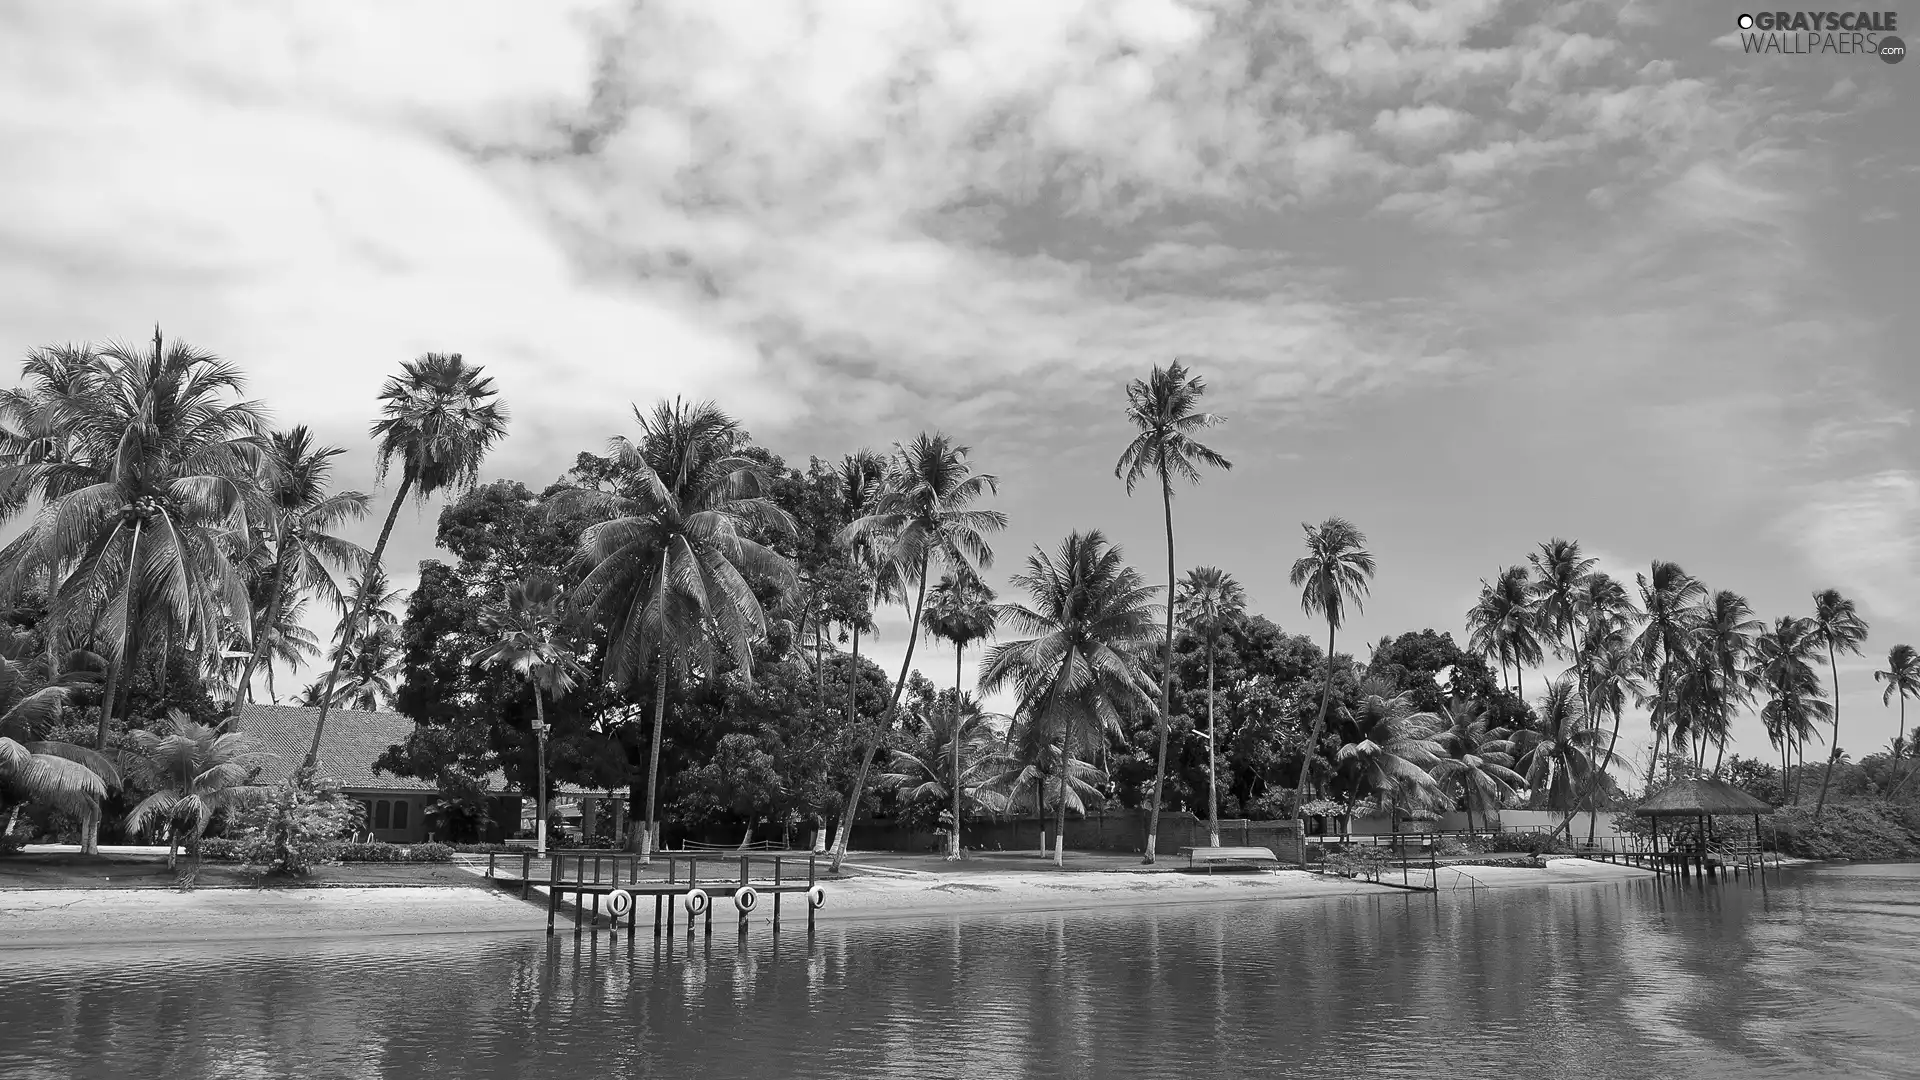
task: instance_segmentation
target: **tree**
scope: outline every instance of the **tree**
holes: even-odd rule
[[[536,850],[542,857],[546,854],[547,804],[546,753],[548,730],[544,701],[572,691],[580,670],[578,661],[557,635],[563,607],[559,589],[551,579],[541,574],[508,587],[504,604],[488,609],[482,622],[493,638],[492,644],[470,657],[468,662],[481,667],[505,667],[531,685],[536,709],[535,733],[538,746],[537,815]]]
[[[992,636],[997,618],[994,591],[978,580],[949,573],[932,589],[923,616],[926,632],[953,645],[955,650],[954,731],[961,727],[963,664],[962,656],[965,646]],[[955,780],[951,792],[953,823],[949,844],[949,859],[960,859],[963,852],[960,832],[963,819],[963,782]],[[964,778],[961,758],[963,739],[951,739],[953,760],[950,776]]]
[[[1746,699],[1747,678],[1746,670],[1753,648],[1755,635],[1765,630],[1765,624],[1756,618],[1746,598],[1728,590],[1719,590],[1707,601],[1694,635],[1693,651],[1708,705],[1713,711],[1712,741],[1717,742],[1722,759],[1730,732],[1732,705]],[[1707,740],[1701,739],[1697,748],[1697,766],[1704,769],[1704,753]],[[1714,776],[1720,773],[1720,760],[1716,760]]]
[[[1839,741],[1840,693],[1838,687],[1837,652],[1843,651],[1860,656],[1868,634],[1868,625],[1859,615],[1853,601],[1843,596],[1838,590],[1830,588],[1814,593],[1813,636],[1816,645],[1826,648],[1833,685],[1832,718],[1833,739],[1813,819],[1817,825],[1822,815],[1835,764],[1843,753]]]
[[[1887,684],[1883,694],[1883,705],[1889,704],[1897,696],[1899,700],[1899,719],[1892,745],[1895,758],[1912,751],[1905,744],[1904,735],[1906,728],[1904,717],[1904,703],[1908,696],[1920,696],[1920,653],[1908,644],[1896,644],[1889,650],[1886,669],[1874,672],[1875,680]]]
[[[1525,778],[1513,770],[1512,743],[1485,721],[1482,707],[1464,703],[1449,709],[1445,724],[1430,736],[1438,751],[1438,759],[1429,767],[1433,781],[1460,792],[1467,815],[1469,832],[1473,831],[1473,812],[1476,806],[1482,810],[1484,824],[1487,815],[1525,786]]]
[[[958,575],[978,578],[979,571],[992,565],[993,552],[985,536],[1006,527],[1007,517],[998,511],[972,509],[974,502],[999,489],[996,476],[971,471],[969,447],[955,445],[945,434],[922,434],[911,444],[898,448],[868,513],[846,526],[839,539],[852,550],[871,544],[880,570],[879,581],[901,585],[896,595],[907,603],[906,583],[913,582],[907,648],[889,705],[876,732],[865,740],[859,752],[860,761],[832,848],[832,866],[836,871],[843,859],[869,771],[882,735],[894,720],[908,676],[922,618],[930,568],[937,562]]]
[[[994,744],[998,741],[991,725],[993,718],[979,709],[977,703],[956,693],[957,708],[953,712],[937,711],[928,718],[917,739],[906,747],[891,749],[889,765],[878,781],[880,787],[901,793],[911,807],[924,808],[936,817],[943,813],[942,806],[956,804],[962,792],[972,791],[979,802],[980,788],[989,780],[988,771],[995,761]],[[955,813],[952,829],[957,833],[961,816]]]
[[[1655,559],[1648,574],[1636,575],[1646,622],[1632,645],[1644,674],[1650,675],[1657,688],[1651,721],[1656,735],[1654,759],[1649,765],[1647,784],[1651,787],[1661,748],[1672,727],[1671,677],[1676,663],[1689,655],[1692,631],[1698,620],[1698,606],[1706,594],[1706,587],[1676,564]]]
[[[1406,694],[1371,678],[1362,685],[1362,699],[1349,718],[1350,736],[1343,741],[1335,756],[1336,769],[1347,776],[1357,790],[1369,792],[1385,809],[1397,810],[1410,802],[1415,809],[1436,802],[1441,791],[1429,770],[1440,764],[1445,751],[1431,736],[1441,720],[1432,714],[1414,711]]]
[[[339,667],[344,678],[336,684],[332,696],[326,700],[328,707],[374,711],[393,699],[401,672],[399,636],[396,630],[383,627],[362,637],[351,647],[341,647],[346,657]]]
[[[216,813],[258,800],[266,791],[251,784],[252,777],[265,761],[265,754],[251,736],[194,722],[178,711],[169,714],[167,734],[155,729],[129,730],[128,773],[139,787],[152,792],[129,812],[125,826],[131,834],[156,823],[169,826],[169,868],[174,867],[182,827],[188,830],[189,853],[198,864],[201,837]]]
[[[1590,715],[1581,645],[1581,612],[1578,600],[1584,581],[1592,573],[1597,560],[1584,556],[1578,542],[1556,537],[1540,544],[1537,551],[1529,554],[1529,562],[1535,575],[1534,590],[1537,601],[1537,617],[1541,626],[1555,636],[1554,652],[1560,653],[1559,636],[1564,634],[1573,675],[1580,694],[1584,715]]]
[[[336,685],[374,597],[371,586],[383,572],[383,557],[398,515],[409,495],[423,503],[442,490],[472,488],[487,451],[505,435],[509,412],[481,365],[468,365],[460,354],[429,353],[402,364],[400,374],[389,379],[380,391],[381,415],[370,430],[377,443],[378,481],[397,464],[402,477],[376,543],[366,562],[365,578],[331,670],[322,689],[314,735],[303,768],[312,769],[317,763],[321,740]]]
[[[798,585],[792,564],[753,536],[792,534],[794,521],[767,498],[771,477],[766,466],[739,453],[746,439],[735,420],[711,403],[688,404],[677,400],[659,402],[649,414],[633,409],[642,431],[638,444],[616,436],[609,455],[627,480],[618,492],[573,492],[561,504],[596,508],[605,518],[582,533],[579,557],[588,570],[577,591],[577,606],[608,634],[602,676],[617,685],[633,684],[651,664],[654,674],[654,723],[646,773],[647,798],[638,852],[648,862],[657,833],[658,776],[669,680],[698,657],[711,673],[722,651],[746,678],[752,675],[752,644],[766,637],[768,623],[756,583],[785,596]]]
[[[1599,744],[1601,733],[1586,722],[1573,680],[1564,676],[1551,683],[1537,710],[1539,722],[1535,730],[1515,732],[1512,741],[1526,784],[1549,808],[1567,815],[1557,830],[1570,830],[1580,794],[1591,787],[1595,772],[1611,764]]]
[[[1055,726],[1059,734],[1055,846],[1055,864],[1064,866],[1064,830],[1069,797],[1069,778],[1078,721],[1090,721],[1099,733],[1118,728],[1123,709],[1151,707],[1153,687],[1141,667],[1141,655],[1154,639],[1152,588],[1124,561],[1120,550],[1097,531],[1070,533],[1053,556],[1036,547],[1012,583],[1029,591],[1030,604],[1009,603],[1000,608],[1001,620],[1031,637],[998,645],[990,651],[979,683],[985,693],[1012,688],[1029,725]]]
[[[1515,693],[1524,693],[1518,677],[1525,665],[1541,663],[1543,652],[1536,633],[1536,621],[1530,582],[1525,567],[1509,567],[1502,570],[1492,584],[1483,581],[1480,598],[1468,613],[1469,649],[1477,655],[1498,660],[1504,681],[1509,663],[1516,669]]]
[[[1224,418],[1198,409],[1206,388],[1204,380],[1177,360],[1165,369],[1155,365],[1148,379],[1135,379],[1127,386],[1127,418],[1139,431],[1116,462],[1115,476],[1123,479],[1129,496],[1149,473],[1158,479],[1162,496],[1167,548],[1167,578],[1165,616],[1155,777],[1144,863],[1155,862],[1159,816],[1163,799],[1174,668],[1173,663],[1175,564],[1174,528],[1171,502],[1175,477],[1198,484],[1201,465],[1230,470],[1232,462],[1194,438],[1200,431],[1224,423]]]
[[[0,787],[17,792],[29,801],[38,801],[68,810],[89,821],[96,817],[110,787],[119,785],[119,773],[110,758],[100,752],[46,736],[58,724],[74,684],[72,680],[34,687],[35,678],[23,663],[11,656],[0,655]]]
[[[1219,635],[1230,625],[1244,617],[1246,598],[1243,588],[1231,575],[1214,566],[1192,569],[1181,583],[1175,604],[1182,624],[1204,639],[1207,658],[1207,691],[1209,838],[1211,846],[1219,846],[1219,804],[1217,787],[1219,734],[1215,722],[1215,649]]]
[[[1812,620],[1782,615],[1756,642],[1754,663],[1748,678],[1768,699],[1762,710],[1762,721],[1774,746],[1782,753],[1783,790],[1790,772],[1793,750],[1815,735],[1816,723],[1831,716],[1831,705],[1825,701],[1825,691],[1809,660],[1819,651],[1819,641]],[[1797,782],[1787,798],[1798,802]]]
[[[1638,699],[1646,690],[1637,658],[1632,649],[1625,628],[1614,628],[1603,637],[1590,636],[1584,656],[1587,670],[1588,701],[1593,709],[1612,713],[1613,723],[1601,761],[1608,765],[1618,760],[1615,753],[1625,706],[1629,699]],[[1597,784],[1591,796],[1589,810],[1596,812],[1590,821],[1589,840],[1590,845],[1596,833],[1599,789]]]
[[[341,448],[314,445],[310,431],[303,425],[268,437],[261,476],[271,513],[266,522],[272,544],[272,559],[267,571],[265,603],[254,607],[256,616],[250,629],[248,655],[235,687],[235,704],[241,706],[251,700],[251,684],[257,665],[279,645],[284,658],[287,639],[280,617],[290,601],[297,606],[303,592],[312,591],[331,602],[341,597],[328,565],[344,571],[363,570],[368,556],[364,549],[335,535],[333,530],[349,521],[364,518],[370,500],[360,491],[332,493],[328,490],[333,458],[345,452]]]
[[[1296,817],[1305,798],[1309,767],[1325,727],[1332,694],[1335,662],[1335,634],[1343,623],[1349,606],[1359,612],[1376,569],[1374,557],[1364,549],[1365,537],[1352,523],[1335,516],[1316,526],[1303,524],[1308,554],[1293,563],[1289,577],[1292,586],[1302,588],[1301,607],[1306,615],[1324,617],[1328,629],[1327,668],[1319,710],[1309,736],[1296,785]]]

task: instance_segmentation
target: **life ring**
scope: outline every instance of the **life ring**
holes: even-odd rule
[[[686,909],[690,916],[698,916],[706,912],[710,902],[708,894],[704,890],[697,888],[693,888],[683,895]]]
[[[805,894],[807,902],[810,908],[817,909],[823,907],[826,901],[826,894],[824,887],[816,884],[807,890]]]
[[[757,891],[750,886],[742,886],[734,892],[733,898],[735,906],[741,914],[751,913],[757,905],[758,896]]]
[[[607,894],[607,905],[609,913],[616,918],[627,915],[633,908],[633,898],[630,893],[622,889],[616,889]]]

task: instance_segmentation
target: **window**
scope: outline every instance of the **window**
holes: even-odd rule
[[[384,830],[390,828],[390,820],[391,804],[386,800],[380,800],[375,803],[375,809],[372,826],[375,830]]]
[[[409,802],[402,800],[394,802],[392,812],[392,829],[397,830],[404,830],[408,828],[408,820]]]

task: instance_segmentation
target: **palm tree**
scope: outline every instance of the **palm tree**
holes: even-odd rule
[[[333,534],[344,523],[365,517],[369,497],[358,491],[329,493],[332,459],[345,452],[341,448],[314,445],[310,431],[303,425],[270,435],[266,446],[262,483],[272,511],[268,524],[274,552],[267,574],[265,604],[255,606],[256,618],[249,631],[249,654],[237,681],[235,703],[242,706],[251,700],[251,683],[256,667],[270,651],[283,607],[309,589],[329,600],[341,599],[328,564],[345,571],[364,568],[368,554],[362,548]]]
[[[1648,786],[1652,785],[1661,747],[1671,728],[1671,679],[1676,662],[1689,654],[1692,630],[1697,621],[1699,604],[1706,594],[1706,587],[1673,562],[1654,560],[1649,573],[1636,575],[1646,622],[1632,645],[1644,673],[1651,675],[1657,686],[1653,723],[1656,737],[1654,759],[1649,763]]]
[[[198,863],[201,836],[216,813],[258,799],[266,790],[252,785],[252,778],[265,761],[266,755],[251,737],[219,726],[201,725],[175,709],[169,713],[170,734],[154,729],[129,730],[128,770],[138,786],[153,791],[128,813],[125,828],[132,834],[156,823],[170,826],[169,868],[174,867],[181,827],[189,830],[189,852]]]
[[[1883,705],[1889,704],[1897,695],[1899,699],[1899,722],[1892,744],[1894,756],[1898,758],[1906,751],[1904,736],[1906,729],[1904,718],[1904,704],[1907,696],[1920,696],[1920,653],[1908,644],[1897,644],[1889,650],[1886,669],[1874,672],[1874,679],[1887,684],[1883,694]]]
[[[492,642],[468,658],[467,663],[482,667],[504,666],[530,683],[536,708],[535,731],[537,745],[536,852],[543,857],[546,853],[547,807],[546,758],[548,731],[544,700],[558,697],[573,690],[580,668],[574,653],[557,637],[563,609],[560,591],[552,579],[540,573],[508,586],[504,603],[487,609],[482,615],[482,626]]]
[[[1430,770],[1439,764],[1446,751],[1431,737],[1441,721],[1431,713],[1415,712],[1407,695],[1393,690],[1391,686],[1371,679],[1361,688],[1361,699],[1351,714],[1352,737],[1343,743],[1334,757],[1337,770],[1348,775],[1357,787],[1371,792],[1383,808],[1397,808],[1410,801],[1415,806],[1439,803],[1440,789]]]
[[[1202,637],[1206,648],[1208,677],[1207,696],[1209,833],[1211,846],[1219,847],[1217,775],[1218,736],[1215,721],[1215,649],[1219,634],[1244,617],[1246,595],[1240,584],[1229,574],[1215,567],[1208,566],[1192,569],[1180,584],[1175,606],[1181,620],[1191,631]]]
[[[1033,726],[1057,726],[1061,757],[1071,759],[1080,719],[1102,735],[1119,727],[1122,710],[1151,707],[1153,687],[1141,667],[1142,655],[1155,639],[1153,589],[1123,559],[1122,552],[1098,531],[1070,533],[1053,556],[1036,547],[1024,571],[1011,580],[1029,592],[1031,604],[1003,604],[1000,618],[1031,637],[998,645],[990,651],[979,685],[987,693],[1010,687]],[[1055,862],[1064,866],[1064,836],[1071,768],[1063,762],[1057,772]]]
[[[1513,733],[1513,743],[1527,786],[1550,807],[1567,815],[1556,831],[1570,830],[1580,794],[1594,784],[1596,770],[1609,766],[1607,751],[1600,747],[1601,733],[1586,722],[1574,681],[1564,676],[1550,684],[1546,696],[1540,701],[1536,728]]]
[[[959,705],[952,714],[938,713],[928,717],[928,725],[917,742],[907,749],[892,748],[888,768],[878,779],[878,786],[903,793],[909,803],[957,804],[962,793],[972,789],[977,796],[995,759],[993,749],[996,739],[991,725],[992,717],[980,710],[976,702],[956,695]],[[956,832],[961,815],[955,813]]]
[[[257,402],[233,400],[245,385],[239,369],[180,342],[166,348],[157,328],[149,354],[119,345],[69,356],[58,371],[29,364],[29,378],[37,381],[36,438],[6,440],[10,452],[0,467],[0,506],[13,506],[37,496],[46,502],[38,521],[0,553],[5,577],[32,568],[69,568],[50,599],[49,622],[58,628],[88,611],[92,625],[112,643],[95,744],[103,749],[123,677],[142,651],[145,634],[153,632],[217,657],[228,620],[249,621],[245,584],[232,560],[233,538],[246,536],[263,413]]]
[[[1615,753],[1625,706],[1630,699],[1637,700],[1646,690],[1637,658],[1631,647],[1625,623],[1615,626],[1603,635],[1597,637],[1594,632],[1595,623],[1590,622],[1588,643],[1585,652],[1589,704],[1597,712],[1610,712],[1614,720],[1601,761],[1611,764],[1617,760]],[[1588,842],[1593,843],[1597,828],[1600,788],[1604,785],[1596,784],[1591,792],[1589,809],[1592,813]]]
[[[328,707],[374,712],[393,698],[400,677],[402,657],[398,631],[382,628],[362,636],[352,647],[341,646],[346,658],[340,666],[342,678],[336,684]]]
[[[1515,692],[1525,689],[1518,679],[1525,665],[1540,663],[1544,654],[1536,633],[1537,622],[1530,582],[1525,567],[1509,567],[1501,570],[1492,584],[1483,581],[1480,599],[1468,613],[1469,650],[1477,655],[1497,660],[1504,680],[1508,665],[1513,665],[1516,675]]]
[[[275,685],[276,665],[292,670],[321,655],[322,649],[317,635],[305,626],[305,615],[309,602],[305,596],[281,602],[273,624],[258,629],[258,640],[261,647],[259,657],[264,669],[266,685],[270,700],[277,700]],[[234,696],[228,700],[237,700],[242,670],[254,657],[251,650],[228,653],[223,662],[223,677],[228,680],[228,688]]]
[[[1828,588],[1814,594],[1813,634],[1815,642],[1826,648],[1833,685],[1832,718],[1833,737],[1814,816],[1816,824],[1822,815],[1835,764],[1841,755],[1839,739],[1840,693],[1838,688],[1837,651],[1844,651],[1860,656],[1868,634],[1868,625],[1859,615],[1853,600],[1843,597],[1839,590]]]
[[[1308,554],[1293,563],[1289,577],[1291,585],[1302,588],[1301,608],[1309,616],[1323,616],[1329,632],[1325,680],[1318,713],[1306,745],[1296,785],[1295,814],[1304,800],[1310,764],[1317,749],[1328,716],[1336,659],[1334,649],[1336,631],[1343,624],[1348,607],[1360,612],[1376,568],[1373,556],[1364,549],[1365,537],[1352,523],[1334,516],[1317,526],[1303,524]]]
[[[688,404],[678,400],[658,403],[650,413],[633,410],[643,432],[638,444],[616,436],[610,456],[630,478],[623,491],[612,493],[578,491],[560,502],[598,510],[608,517],[582,533],[578,558],[588,570],[577,591],[576,605],[609,633],[602,675],[617,686],[636,683],[650,664],[654,673],[654,721],[646,777],[646,807],[639,849],[643,863],[649,860],[657,832],[658,773],[669,681],[698,653],[712,671],[716,648],[725,651],[743,676],[752,677],[751,646],[766,636],[768,620],[753,586],[764,585],[785,597],[798,583],[792,564],[753,536],[792,536],[794,521],[770,501],[771,475],[765,464],[739,453],[746,438],[735,420],[711,403]]]
[[[354,638],[381,632],[399,632],[402,623],[395,609],[405,607],[406,590],[390,588],[385,570],[372,566],[363,576],[349,577],[347,592],[335,596],[338,615],[334,638],[336,646],[348,641],[349,627]]]
[[[930,569],[936,562],[960,576],[978,578],[981,570],[991,566],[993,554],[986,535],[1006,527],[1007,517],[998,511],[972,509],[974,502],[999,489],[996,476],[971,471],[969,447],[954,444],[947,435],[922,433],[911,445],[898,447],[868,513],[845,527],[839,541],[853,551],[870,545],[882,587],[907,604],[907,583],[913,583],[906,653],[887,708],[874,733],[864,740],[855,779],[832,846],[832,866],[836,871],[842,862],[874,756],[899,707],[920,629]]]
[[[1127,387],[1127,419],[1140,430],[1120,456],[1115,471],[1131,496],[1140,480],[1151,474],[1158,479],[1162,495],[1167,547],[1167,598],[1157,734],[1158,748],[1144,863],[1155,862],[1159,816],[1163,801],[1174,667],[1173,660],[1175,565],[1174,529],[1171,502],[1175,477],[1198,484],[1201,464],[1230,471],[1232,462],[1194,438],[1200,431],[1223,423],[1225,418],[1198,410],[1206,381],[1176,360],[1167,368],[1155,366],[1147,379],[1135,379]]]
[[[1563,633],[1583,708],[1583,715],[1590,715],[1581,645],[1581,613],[1579,599],[1584,582],[1592,573],[1598,560],[1584,556],[1578,542],[1555,537],[1543,543],[1527,557],[1535,575],[1534,589],[1537,600],[1536,616],[1541,627],[1556,636],[1555,652],[1560,653],[1558,637]]]
[[[423,503],[440,491],[473,487],[486,452],[505,435],[509,413],[482,366],[466,364],[461,354],[429,353],[402,364],[400,375],[389,378],[380,392],[381,416],[370,429],[377,442],[377,479],[382,481],[397,462],[402,477],[376,543],[366,562],[366,585],[380,579],[384,554],[398,515],[409,495]],[[356,600],[356,611],[341,636],[341,648],[323,687],[313,739],[302,769],[315,767],[328,712],[333,705],[334,689],[373,599],[370,589],[362,587]]]
[[[0,654],[0,785],[37,800],[75,812],[88,822],[99,816],[99,804],[119,781],[119,773],[110,758],[100,752],[61,741],[43,739],[48,730],[58,724],[75,680],[68,678],[23,694],[29,679],[27,668],[15,657]]]
[[[1729,590],[1719,590],[1713,594],[1702,612],[1702,620],[1695,630],[1693,650],[1710,705],[1714,708],[1713,731],[1722,758],[1730,731],[1732,705],[1745,699],[1746,667],[1753,649],[1755,635],[1764,632],[1766,624],[1756,618],[1746,598]],[[1701,740],[1697,765],[1704,769],[1705,740]],[[1713,776],[1719,776],[1721,762],[1717,758]]]
[[[861,585],[857,601],[845,615],[851,635],[851,660],[848,666],[846,724],[853,725],[856,719],[856,695],[859,678],[860,639],[862,632],[874,629],[871,614],[873,604],[893,598],[893,582],[882,574],[885,569],[870,537],[863,537],[848,547],[849,563]],[[867,514],[886,474],[886,460],[865,448],[843,457],[837,471],[843,508],[842,529]]]
[[[1467,815],[1469,832],[1473,831],[1473,812],[1477,804],[1482,812],[1484,825],[1488,814],[1525,786],[1525,779],[1513,769],[1512,745],[1503,732],[1490,727],[1478,706],[1463,703],[1449,708],[1446,725],[1431,734],[1431,740],[1438,749],[1438,758],[1430,769],[1434,782],[1459,790]]]
[[[968,645],[992,636],[997,617],[994,592],[981,581],[948,573],[932,590],[923,617],[924,629],[935,637],[953,644],[955,651],[955,676],[954,725],[959,727],[962,707],[963,650]],[[949,859],[960,859],[963,851],[960,836],[963,808],[963,784],[956,781],[951,792],[953,818]],[[951,776],[964,777],[961,760],[963,739],[952,739],[953,765]]]
[[[1090,804],[1101,798],[1101,789],[1109,777],[1094,764],[1062,749],[1052,736],[1055,726],[1033,715],[1030,710],[1012,718],[1001,750],[989,754],[978,766],[984,778],[976,789],[983,804],[999,813],[1020,814],[1030,810],[1042,821],[1040,854],[1046,856],[1044,819],[1048,809],[1085,813]],[[1049,796],[1047,785],[1049,778],[1055,778],[1054,792]]]
[[[1830,718],[1832,706],[1824,700],[1826,694],[1810,661],[1820,650],[1815,628],[1811,619],[1783,616],[1756,641],[1754,663],[1748,674],[1751,685],[1768,698],[1761,717],[1772,741],[1782,754],[1783,795],[1794,750],[1816,734],[1815,722]],[[1797,781],[1791,801],[1798,802]]]

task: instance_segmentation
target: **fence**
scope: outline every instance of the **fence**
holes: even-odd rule
[[[1144,853],[1149,820],[1146,810],[1121,810],[1067,818],[1064,840],[1067,848],[1078,851]],[[962,828],[962,845],[973,850],[1039,850],[1053,832],[1054,820],[1028,819],[969,821]],[[1300,835],[1296,822],[1222,819],[1219,824],[1222,845],[1267,847],[1284,863],[1299,863],[1301,852]],[[944,851],[947,843],[946,835],[897,823],[857,822],[850,838],[850,848],[871,851],[922,852]],[[1175,855],[1182,848],[1209,845],[1208,823],[1188,812],[1161,812],[1156,855]]]

